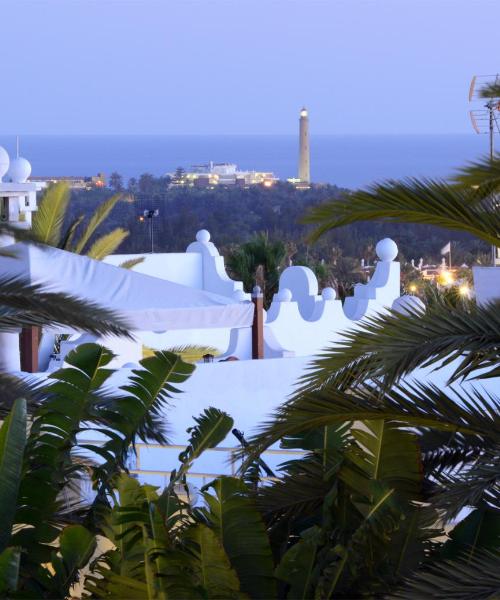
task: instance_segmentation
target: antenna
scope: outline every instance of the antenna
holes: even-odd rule
[[[484,102],[483,108],[470,110],[469,113],[472,125],[477,134],[489,134],[489,145],[490,159],[493,160],[494,152],[494,134],[500,134],[499,116],[500,118],[500,74],[488,75],[475,76],[472,78],[469,90],[469,102],[478,101]]]
[[[475,76],[472,78],[469,90],[469,102],[480,101],[483,103],[483,107],[479,109],[473,109],[469,111],[472,126],[476,133],[489,135],[489,152],[490,160],[493,161],[495,151],[494,146],[494,138],[495,134],[500,134],[500,127],[499,123],[500,111],[500,74],[486,75]],[[492,257],[494,267],[500,262],[500,258],[497,247],[492,245]]]

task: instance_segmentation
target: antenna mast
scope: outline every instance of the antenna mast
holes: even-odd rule
[[[500,112],[500,74],[488,75],[475,76],[472,78],[469,90],[469,102],[480,100],[487,100],[482,109],[474,109],[469,112],[472,125],[477,134],[489,134],[489,153],[490,161],[493,162],[495,150],[494,147],[494,138],[495,134],[500,133],[500,127],[497,116]],[[500,265],[500,259],[499,250],[496,246],[492,246],[492,260],[493,266]]]

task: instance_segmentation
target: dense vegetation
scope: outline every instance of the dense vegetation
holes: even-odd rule
[[[159,209],[161,215],[154,219],[155,250],[163,252],[182,252],[193,239],[197,230],[204,228],[211,232],[213,240],[226,256],[237,246],[248,241],[257,233],[267,232],[271,240],[279,240],[287,244],[296,264],[304,264],[309,261],[330,263],[340,255],[358,260],[362,258],[371,261],[375,258],[374,247],[377,241],[385,237],[392,237],[399,246],[403,259],[420,258],[432,263],[440,260],[439,249],[451,239],[455,242],[453,256],[455,264],[471,264],[487,250],[487,246],[463,232],[451,232],[428,225],[415,225],[374,222],[356,223],[328,233],[315,245],[308,244],[306,238],[310,229],[300,223],[305,211],[330,199],[339,199],[346,191],[330,185],[315,186],[308,190],[298,190],[286,183],[280,183],[269,189],[257,186],[248,189],[218,188],[205,190],[192,188],[168,187],[168,180],[143,175],[129,190],[123,190],[126,200],[116,206],[106,222],[103,232],[121,227],[131,232],[119,250],[125,253],[150,252],[149,222],[139,222],[139,217],[145,209]],[[88,214],[111,193],[109,189],[96,189],[88,191],[73,191],[69,220],[81,214]],[[119,184],[112,192],[122,190]]]
[[[165,442],[165,405],[194,369],[174,354],[162,351],[144,360],[122,386],[109,390],[111,354],[101,346],[86,343],[67,357],[67,367],[57,372],[42,387],[2,379],[5,395],[28,397],[16,400],[0,431],[0,594],[9,598],[69,598],[79,577],[90,597],[160,600],[179,598],[375,598],[492,600],[500,594],[499,401],[479,384],[500,374],[500,300],[479,308],[474,302],[438,296],[429,301],[425,310],[408,308],[404,314],[389,311],[374,318],[316,359],[293,397],[279,408],[240,452],[241,468],[238,477],[219,477],[201,490],[197,503],[187,482],[188,469],[204,450],[221,443],[234,425],[230,415],[210,407],[195,419],[188,444],[164,489],[140,484],[127,472],[135,438]],[[423,182],[386,184],[313,209],[307,219],[316,226],[316,236],[332,228],[371,218],[437,224],[472,234],[499,247],[500,216],[495,195],[500,189],[500,160],[468,169],[459,184]],[[110,321],[76,322],[70,299],[59,298],[64,315],[56,315],[41,290],[27,313],[20,309],[20,283],[12,295],[7,282],[0,282],[0,330],[24,324],[74,321],[79,327],[112,332]],[[269,482],[261,479],[261,452],[277,441],[285,448],[301,449],[303,454],[281,466]],[[445,387],[409,381],[405,377],[424,365],[439,370],[453,361]],[[99,444],[80,437],[90,427],[104,435]],[[80,488],[83,480],[91,480],[94,493],[83,503]],[[92,308],[81,305],[81,314],[92,317]]]

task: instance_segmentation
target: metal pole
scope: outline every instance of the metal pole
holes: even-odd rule
[[[490,158],[490,162],[493,163],[494,155],[494,105],[492,101],[489,101],[486,106],[487,106],[489,113],[489,136]],[[495,245],[492,245],[491,250],[492,258],[492,262],[493,266],[496,266],[497,249]]]
[[[150,227],[151,247],[151,253],[154,253],[154,237],[153,220],[153,216],[154,215],[150,214]]]

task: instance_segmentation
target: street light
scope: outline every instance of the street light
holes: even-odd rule
[[[151,251],[151,253],[154,253],[154,237],[153,218],[159,216],[159,209],[145,209],[142,215],[139,216],[139,221],[143,222],[145,219],[149,219],[150,229]]]

